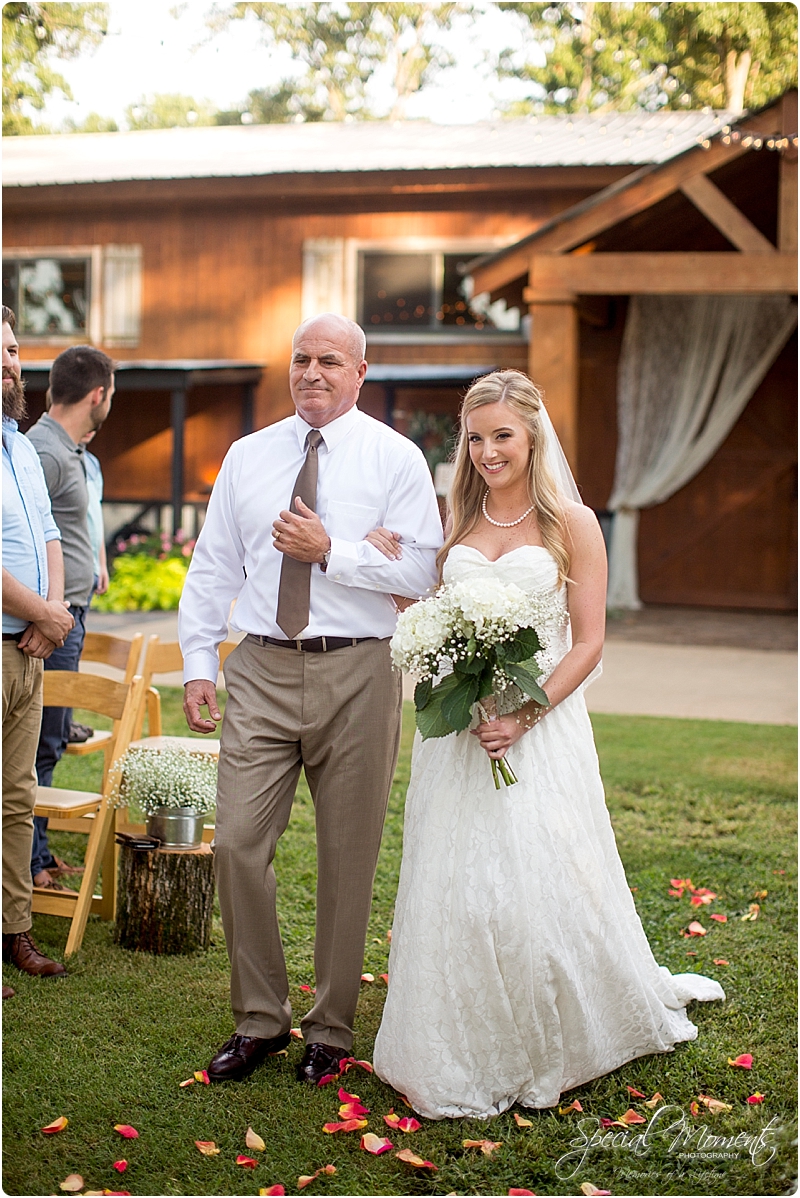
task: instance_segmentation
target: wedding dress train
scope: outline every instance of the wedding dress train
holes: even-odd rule
[[[415,743],[405,819],[404,847],[389,966],[389,990],[374,1053],[375,1071],[427,1118],[496,1116],[515,1103],[534,1108],[554,1107],[562,1092],[604,1074],[639,1056],[665,1051],[698,1035],[683,1008],[689,1000],[725,999],[719,983],[697,974],[673,974],[656,963],[639,920],[620,860],[607,810],[583,688],[579,688],[509,750],[508,759],[520,781],[496,791],[487,755],[469,733]],[[533,592],[557,589],[557,568],[543,547],[523,546],[492,562],[471,546],[456,545],[444,565],[447,582],[486,573]],[[549,670],[568,648],[565,624],[550,628]]]

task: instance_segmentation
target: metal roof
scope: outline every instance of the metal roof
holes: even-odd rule
[[[228,360],[180,359],[176,360],[146,360],[117,362],[114,367],[116,390],[160,390],[206,384],[247,383],[258,383],[265,367],[263,363]],[[33,391],[45,390],[49,381],[49,372],[53,363],[49,360],[26,361],[22,366],[22,372],[28,386]]]
[[[663,162],[717,131],[729,116],[724,112],[635,112],[565,116],[557,115],[446,126],[421,121],[281,124],[18,137],[3,139],[3,182],[8,187],[139,180],[260,176],[278,174],[569,166],[638,165]]]

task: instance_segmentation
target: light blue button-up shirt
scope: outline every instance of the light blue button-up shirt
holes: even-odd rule
[[[18,431],[17,422],[4,416],[2,422],[2,564],[18,581],[45,599],[49,585],[46,550],[47,541],[62,539],[52,515],[49,496],[39,457],[32,443]],[[28,622],[4,612],[2,616],[2,632],[7,633],[23,632]]]

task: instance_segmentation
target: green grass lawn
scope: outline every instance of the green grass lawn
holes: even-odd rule
[[[592,719],[618,843],[640,914],[657,958],[674,972],[704,971],[724,983],[728,1002],[691,1008],[700,1037],[664,1056],[645,1058],[570,1093],[564,1104],[578,1098],[585,1112],[519,1111],[533,1126],[519,1128],[510,1112],[490,1122],[427,1122],[414,1134],[389,1133],[380,1116],[403,1105],[389,1088],[362,1071],[349,1072],[343,1084],[371,1109],[369,1129],[437,1164],[439,1172],[414,1171],[390,1153],[376,1158],[359,1149],[359,1134],[326,1136],[321,1125],[337,1118],[337,1086],[308,1091],[293,1079],[300,1043],[238,1085],[179,1088],[178,1083],[203,1067],[232,1029],[228,1002],[228,966],[219,919],[209,953],[179,959],[127,953],[113,945],[112,926],[92,916],[82,949],[64,982],[39,982],[4,966],[4,979],[18,994],[5,1004],[3,1189],[10,1194],[52,1194],[68,1173],[81,1173],[89,1190],[118,1189],[146,1195],[253,1194],[276,1183],[297,1194],[297,1178],[331,1162],[337,1171],[312,1183],[308,1194],[506,1194],[510,1186],[544,1194],[579,1194],[585,1181],[618,1195],[782,1194],[794,1191],[795,1061],[795,729],[702,721],[597,716]],[[312,805],[303,785],[278,853],[279,901],[296,1024],[309,1003],[299,986],[312,984],[315,867]],[[692,1142],[671,1147],[679,1128],[636,1155],[630,1134],[617,1129],[617,1147],[595,1146],[572,1177],[556,1163],[581,1140],[578,1123],[593,1117],[617,1118],[631,1106],[650,1120],[653,1114],[626,1091],[626,1085],[679,1106]],[[407,709],[404,740],[379,863],[364,970],[385,973],[401,846],[403,799],[408,779],[413,713]],[[687,877],[719,894],[712,907],[699,908],[708,936],[689,940],[679,934],[698,913],[667,893],[670,877]],[[379,982],[363,985],[356,1026],[355,1055],[369,1060],[386,989]],[[33,931],[42,949],[59,958],[66,942],[67,921],[37,915]],[[55,779],[60,785],[95,786],[97,765],[87,758],[62,761]],[[765,1137],[776,1155],[754,1167],[744,1142],[773,1122]],[[165,732],[183,732],[178,691],[164,693]],[[724,1100],[733,1110],[693,1116],[689,1106],[701,1094]],[[706,1151],[731,1151],[732,1157],[701,1156],[703,1136],[743,1137],[734,1149],[705,1142]],[[81,837],[53,836],[55,851],[79,861]],[[462,1145],[465,1138],[503,1142],[490,1158]],[[47,1138],[38,1130],[61,1114],[70,1119],[66,1132]],[[267,1142],[263,1155],[244,1148],[248,1125]],[[194,1140],[214,1140],[222,1151],[215,1157],[200,1156]],[[130,1123],[141,1133],[137,1140],[122,1140],[113,1124]],[[752,1071],[729,1067],[727,1059],[752,1052]],[[238,1152],[259,1158],[254,1172],[235,1164]],[[756,922],[740,920],[754,900],[761,905]],[[708,920],[710,910],[728,914],[725,925]],[[123,1177],[111,1167],[118,1158],[128,1158]],[[762,1105],[746,1104],[756,1090],[766,1096]]]

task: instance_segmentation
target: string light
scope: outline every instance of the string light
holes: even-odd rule
[[[739,144],[744,148],[757,150],[766,149],[780,152],[793,147],[798,148],[798,134],[765,137],[736,128],[730,125],[725,125],[722,129],[718,139],[725,145]],[[697,140],[698,145],[705,150],[711,149],[711,138],[701,135]]]

